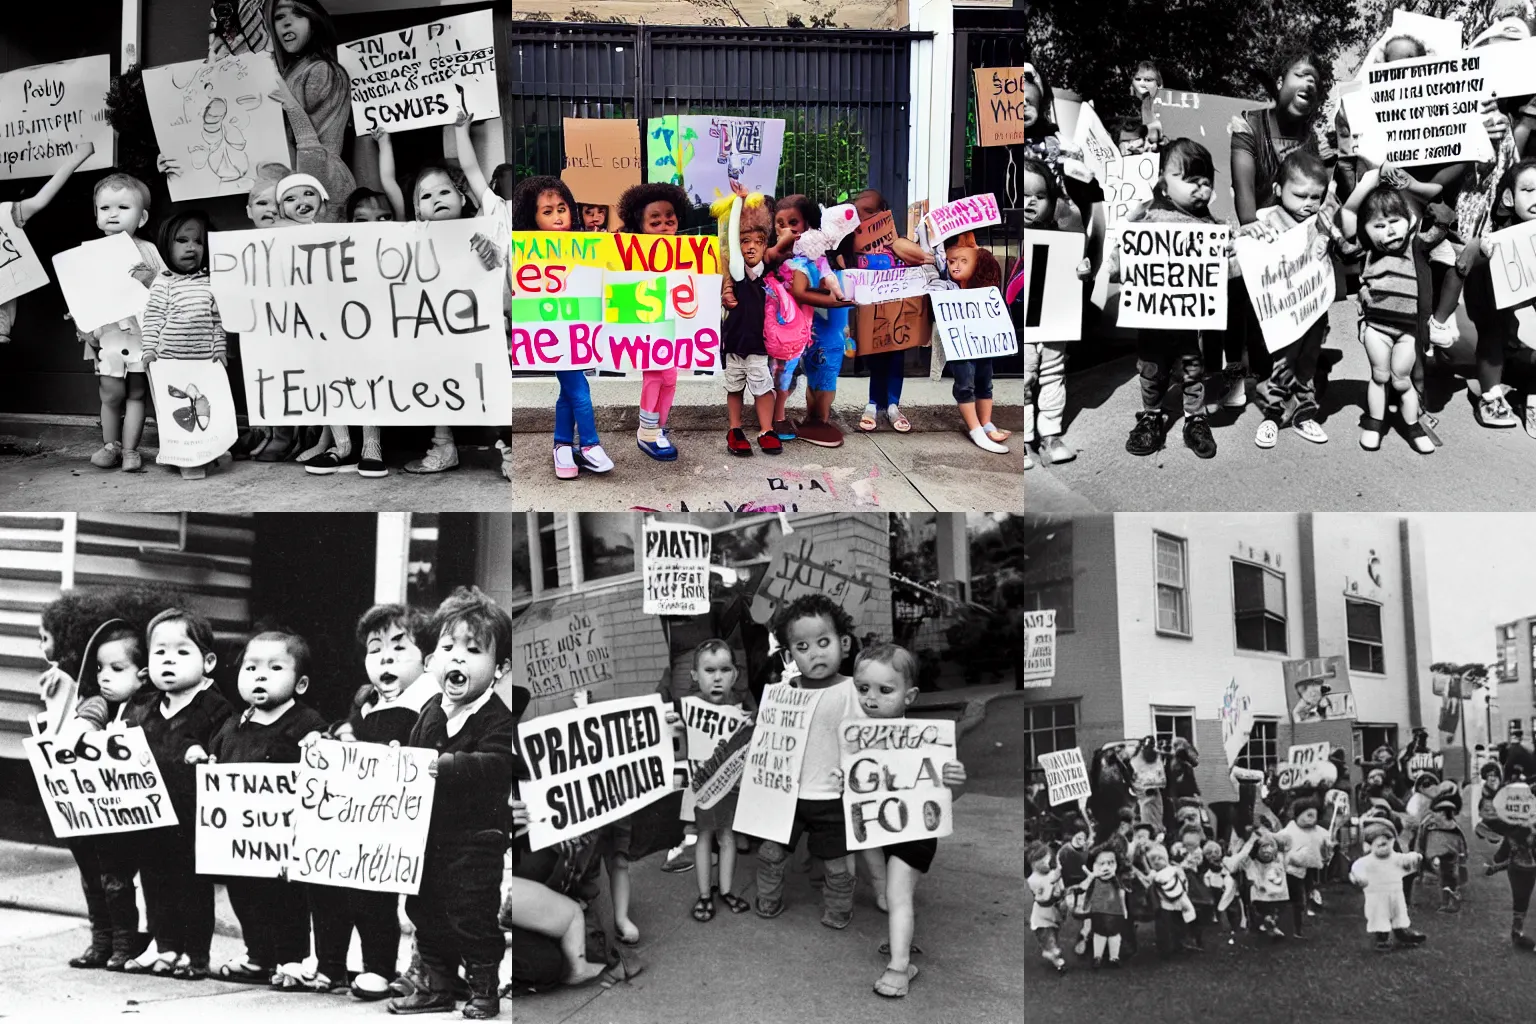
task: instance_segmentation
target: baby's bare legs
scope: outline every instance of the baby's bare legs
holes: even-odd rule
[[[585,958],[585,923],[581,906],[575,901],[535,882],[515,877],[511,881],[511,922],[518,927],[559,939],[569,969],[563,983],[575,985],[588,981],[605,971],[604,965],[588,962]]]
[[[879,848],[858,851],[857,860],[867,872],[876,897],[877,904],[880,910],[889,912],[889,905],[887,895],[887,879],[886,862]]]
[[[127,381],[123,378],[102,376],[98,378],[101,407],[102,434],[104,443],[121,443],[124,419],[124,408],[127,392]]]
[[[621,939],[627,943],[632,944],[639,941],[640,932],[630,919],[629,912],[631,889],[628,858],[619,853],[604,857],[609,875],[616,931]]]
[[[709,829],[698,829],[694,851],[695,859],[695,874],[700,898],[708,898],[712,891],[712,878],[711,851],[717,830]],[[725,874],[724,841],[722,836],[721,863],[722,880]],[[734,845],[731,851],[734,855]]]
[[[123,444],[125,451],[136,451],[140,442],[146,415],[145,399],[146,395],[146,374],[141,372],[130,372],[127,377],[126,386],[126,398],[123,415]]]

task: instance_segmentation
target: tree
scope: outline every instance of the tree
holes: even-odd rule
[[[1433,17],[1459,21],[1463,27],[1463,43],[1470,43],[1474,35],[1493,22],[1496,14],[1511,11],[1523,14],[1520,0],[1359,0],[1359,14],[1365,30],[1363,40],[1368,44],[1378,38],[1391,23],[1393,10],[1400,9]]]
[[[1358,13],[1356,0],[1108,0],[1093,4],[1072,0],[1036,0],[1026,6],[1026,37],[1033,61],[1053,86],[1067,87],[1094,103],[1103,116],[1134,111],[1129,83],[1136,64],[1143,59],[1157,63],[1166,87],[1238,97],[1264,98],[1276,55],[1295,45],[1308,45],[1329,63],[1367,38],[1365,21]],[[1389,6],[1392,0],[1363,0],[1369,6]]]

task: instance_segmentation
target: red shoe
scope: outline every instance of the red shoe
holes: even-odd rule
[[[764,454],[771,455],[779,455],[783,449],[783,444],[775,432],[771,430],[758,436],[758,444]]]
[[[727,448],[730,453],[737,456],[751,456],[753,452],[751,444],[747,439],[743,429],[738,427],[728,429],[727,440]]]

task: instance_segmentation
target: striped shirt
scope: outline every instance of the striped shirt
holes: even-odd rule
[[[1419,285],[1413,253],[1408,251],[1398,255],[1382,254],[1368,257],[1360,276],[1359,300],[1363,318],[1367,324],[1389,328],[1396,333],[1415,332],[1419,319]]]
[[[209,360],[223,357],[226,352],[226,333],[222,327],[207,273],[181,275],[168,270],[159,276],[152,285],[142,319],[142,347],[145,352],[154,352],[157,358],[174,359]]]

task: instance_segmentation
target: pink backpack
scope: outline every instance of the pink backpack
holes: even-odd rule
[[[799,357],[809,343],[811,336],[811,316],[799,307],[786,286],[773,274],[765,275],[766,295],[764,332],[765,348],[769,357],[786,361]]]

